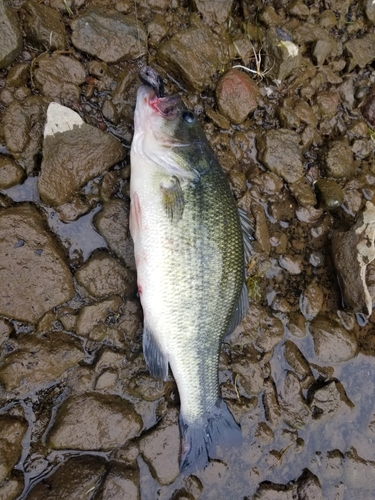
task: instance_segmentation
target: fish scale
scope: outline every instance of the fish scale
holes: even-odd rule
[[[237,439],[241,431],[220,395],[218,376],[219,353],[222,339],[240,321],[246,309],[247,293],[244,284],[244,260],[243,237],[239,216],[225,176],[194,116],[187,111],[179,96],[158,97],[150,86],[142,86],[138,91],[135,119],[135,131],[131,152],[131,231],[134,243],[140,297],[144,313],[144,328],[143,345],[146,362],[153,376],[167,379],[169,365],[177,384],[181,405],[179,422],[182,436],[181,470],[192,470],[204,466],[209,456],[214,458],[216,447]]]

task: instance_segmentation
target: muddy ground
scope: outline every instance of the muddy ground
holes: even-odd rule
[[[373,499],[375,494],[375,345],[373,305],[375,294],[374,238],[375,234],[375,67],[375,6],[372,1],[328,0],[231,1],[135,0],[91,1],[84,0],[0,1],[0,486],[0,499],[141,499],[326,500]],[[129,154],[139,67],[149,63],[163,76],[168,94],[178,92],[196,113],[226,173],[239,206],[246,211],[254,226],[253,252],[246,272],[251,305],[245,320],[223,344],[220,373],[221,391],[242,429],[243,443],[189,478],[179,474],[178,393],[172,377],[166,384],[154,380],[148,373],[141,351],[142,320],[128,220],[129,208]],[[51,114],[51,101],[69,108],[77,126],[72,131],[61,114]]]

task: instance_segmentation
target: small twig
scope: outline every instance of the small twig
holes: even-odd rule
[[[250,42],[253,50],[255,62],[256,70],[254,70],[245,66],[241,65],[236,65],[232,67],[235,68],[239,68],[249,72],[256,75],[261,79],[262,81],[266,74],[267,74],[273,69],[275,61],[274,60],[272,66],[268,69],[262,71],[261,67],[262,61],[262,55],[261,48],[258,53],[256,51],[254,45]]]

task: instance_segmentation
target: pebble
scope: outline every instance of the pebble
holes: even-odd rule
[[[25,173],[23,169],[10,157],[0,157],[0,189],[7,189],[22,182],[25,177]]]
[[[354,335],[341,326],[327,315],[319,314],[310,324],[309,329],[314,342],[314,348],[316,356],[322,361],[328,363],[337,363],[349,360],[355,356],[357,352],[357,341]]]
[[[257,84],[245,73],[236,69],[231,69],[224,74],[220,79],[216,87],[215,94],[217,104],[220,113],[224,116],[232,123],[239,124],[245,121],[249,114],[253,112],[257,108],[259,91]]]
[[[321,289],[316,282],[311,282],[305,289],[302,293],[300,297],[300,309],[306,320],[310,321],[317,316],[322,308],[323,304],[324,297],[323,293]]]
[[[61,15],[54,9],[48,6],[32,0],[30,0],[22,5],[23,28],[25,32],[28,42],[37,47],[43,51],[52,50],[50,51],[61,50],[67,49],[67,37],[65,27]]]
[[[288,255],[282,255],[279,259],[279,265],[284,269],[290,274],[295,275],[297,275],[301,273],[303,269],[303,262],[301,257],[297,255],[296,256]]]
[[[322,208],[329,210],[334,210],[341,206],[343,202],[344,198],[344,192],[337,183],[337,182],[332,179],[319,179],[314,185],[315,190],[320,204],[321,204]]]
[[[292,183],[301,179],[304,173],[302,161],[302,156],[299,144],[299,135],[295,132],[285,129],[278,129],[276,130],[270,130],[265,133],[260,135],[257,139],[258,155],[259,160],[272,172],[281,177],[288,183]]]
[[[352,174],[353,166],[353,154],[351,148],[345,140],[335,140],[330,143],[328,151],[325,158],[327,177],[332,177],[336,179],[345,178],[350,178]]]
[[[0,417],[0,484],[7,477],[11,470],[17,463],[21,457],[22,447],[22,441],[28,426],[26,421],[22,419],[12,417],[3,413]]]
[[[16,12],[3,0],[0,1],[0,24],[2,28],[0,32],[0,69],[4,69],[11,65],[13,61],[17,58],[21,51],[22,47],[22,35],[20,23]]]

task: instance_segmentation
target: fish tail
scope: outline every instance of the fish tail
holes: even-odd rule
[[[241,430],[223,399],[219,399],[213,408],[211,412],[207,413],[199,422],[187,422],[180,413],[179,422],[182,441],[181,450],[180,468],[181,472],[190,473],[204,468],[207,463],[209,458],[215,458],[216,454],[216,447],[220,446],[223,450],[233,446],[238,446],[242,440]]]

